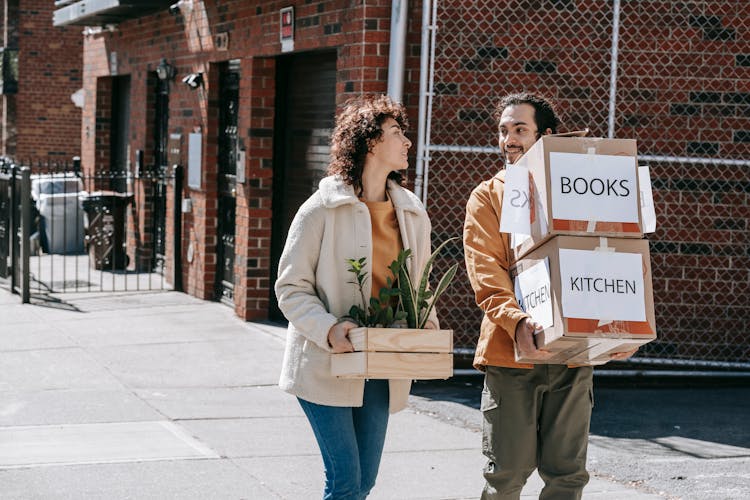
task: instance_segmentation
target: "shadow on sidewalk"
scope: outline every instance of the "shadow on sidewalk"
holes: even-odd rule
[[[684,438],[750,449],[750,377],[730,380],[718,376],[709,378],[685,377],[667,379],[634,377],[604,378],[595,377],[595,404],[592,415],[591,434],[614,438],[637,439],[659,439]],[[435,401],[450,401],[475,409],[479,409],[483,379],[481,375],[462,375],[443,380],[414,381],[411,394]]]

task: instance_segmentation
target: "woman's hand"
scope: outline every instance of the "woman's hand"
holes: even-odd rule
[[[424,328],[427,329],[433,330],[437,330],[437,326],[431,320],[427,320],[425,323]]]
[[[348,337],[349,333],[349,330],[358,326],[357,324],[351,321],[346,320],[334,324],[330,329],[327,336],[328,341],[333,353],[338,353],[353,352],[354,348]]]

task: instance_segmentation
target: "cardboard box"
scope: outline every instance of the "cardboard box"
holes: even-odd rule
[[[503,218],[507,210],[524,210],[530,220],[529,237],[512,230],[512,261],[518,260],[554,235],[601,236],[643,238],[643,233],[637,159],[637,145],[635,140],[579,137],[542,136],[506,174],[506,198],[503,202]],[[508,185],[510,171],[514,166],[528,169],[528,193]]]
[[[346,378],[397,379],[447,379],[453,375],[453,330],[404,329],[396,328],[358,328],[350,330],[349,337],[356,352],[335,354],[331,355],[331,371],[334,376]]]
[[[516,362],[535,364],[566,364],[580,366],[593,366],[605,364],[611,360],[610,355],[615,353],[631,351],[655,339],[652,338],[608,338],[586,337],[561,337],[543,349],[550,351],[549,357],[538,359],[525,358],[516,350]]]
[[[516,356],[518,362],[585,364],[600,364],[607,361],[611,353],[631,350],[656,338],[653,291],[648,240],[599,237],[554,236],[513,265],[510,271],[515,283],[515,291],[519,306],[544,328],[536,334],[536,343],[539,348],[550,351],[550,357],[542,361],[526,359]]]

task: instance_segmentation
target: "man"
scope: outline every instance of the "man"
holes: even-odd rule
[[[464,244],[467,269],[477,302],[484,314],[473,366],[486,373],[481,403],[484,418],[483,433],[483,452],[488,459],[484,472],[486,481],[482,499],[518,499],[528,477],[536,468],[545,483],[540,499],[579,499],[589,478],[585,467],[590,417],[593,404],[593,372],[591,367],[569,367],[564,365],[520,364],[515,361],[514,343],[526,358],[543,360],[548,354],[535,346],[534,331],[540,328],[517,304],[508,270],[510,250],[509,234],[499,232],[504,180],[503,171],[482,183],[473,191],[467,204],[464,231]],[[507,95],[500,100],[495,115],[499,123],[499,145],[506,164],[513,164],[543,135],[556,133],[560,122],[551,104],[537,95],[522,93]],[[633,352],[614,355],[615,359],[625,359]]]

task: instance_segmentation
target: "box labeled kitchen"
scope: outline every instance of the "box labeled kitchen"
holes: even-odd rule
[[[435,330],[425,329],[360,327],[350,330],[349,337],[356,352],[331,354],[331,372],[334,376],[346,378],[391,379],[447,379],[453,375],[453,330]]]
[[[550,363],[563,363],[592,364],[612,352],[631,350],[656,338],[650,256],[647,240],[622,238],[562,236],[554,236],[513,265],[510,270],[518,303],[543,329],[536,334],[536,346],[550,352]],[[519,362],[528,361],[517,356]]]
[[[552,236],[560,235],[599,236],[634,238],[642,238],[643,232],[637,162],[637,145],[635,140],[576,137],[542,136],[517,163],[507,167],[502,211],[501,231],[512,233],[512,260],[517,260]]]

